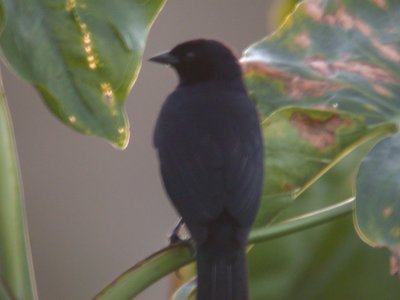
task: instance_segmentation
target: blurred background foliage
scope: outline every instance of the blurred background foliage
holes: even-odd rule
[[[360,240],[355,231],[351,214],[326,224],[281,238],[256,245],[250,252],[248,257],[250,270],[252,299],[256,300],[275,299],[318,300],[322,299],[333,300],[341,299],[346,300],[357,299],[374,300],[378,299],[393,300],[398,299],[400,292],[400,286],[397,279],[389,274],[388,250],[382,249],[373,249]],[[370,143],[350,155],[329,171],[294,202],[280,217],[281,219],[302,214],[314,210],[318,207],[323,207],[353,196],[354,176],[361,160],[374,143]]]

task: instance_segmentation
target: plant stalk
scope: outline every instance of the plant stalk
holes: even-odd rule
[[[294,218],[290,219],[278,224],[260,228],[253,230],[250,234],[248,242],[250,244],[254,244],[270,240],[281,237],[303,230],[323,224],[348,214],[352,212],[355,199],[354,197],[346,200],[319,210]]]
[[[7,288],[10,299],[33,300],[38,298],[35,283],[32,261],[24,208],[22,186],[12,126],[7,104],[0,74],[0,274],[2,289],[5,292]]]

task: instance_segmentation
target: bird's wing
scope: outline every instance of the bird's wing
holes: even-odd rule
[[[229,214],[242,226],[246,227],[251,226],[258,209],[259,201],[263,178],[263,146],[261,138],[259,134],[257,121],[253,123],[254,129],[243,131],[239,128],[236,135],[237,139],[236,146],[231,147],[229,153],[225,159],[225,205],[228,209]]]
[[[160,158],[161,172],[166,190],[170,198],[183,218],[187,220],[193,220],[197,223],[206,223],[209,219],[214,219],[218,216],[222,209],[223,177],[222,168],[223,158],[221,150],[217,145],[212,144],[207,136],[198,136],[190,138],[177,133],[178,138],[172,138],[166,143],[159,143],[157,147]]]
[[[239,107],[227,106],[220,108],[221,113],[217,115],[214,119],[210,116],[195,121],[196,115],[192,110],[188,113],[177,112],[176,106],[168,105],[162,112],[156,126],[154,140],[160,159],[161,171],[165,188],[170,198],[187,224],[190,219],[197,224],[206,224],[217,219],[224,211],[228,212],[237,222],[239,226],[247,227],[251,226],[258,207],[263,167],[262,159],[263,151],[262,142],[260,137],[257,117],[249,104],[243,101],[243,105]]]

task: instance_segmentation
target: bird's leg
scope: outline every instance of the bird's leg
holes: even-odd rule
[[[181,217],[178,222],[174,228],[170,236],[169,237],[169,246],[174,246],[177,244],[184,245],[184,247],[187,247],[190,251],[192,256],[194,257],[196,252],[196,248],[193,240],[189,237],[183,238],[180,237],[179,232],[185,224]],[[183,280],[184,278],[184,273],[181,273],[182,268],[179,268],[174,272],[176,276],[179,280]],[[196,282],[196,277],[194,280],[195,284]]]
[[[169,237],[169,239],[170,245],[178,243],[185,240],[180,237],[179,233],[181,229],[184,224],[184,222],[182,218],[180,218],[178,222],[172,231],[172,232]]]

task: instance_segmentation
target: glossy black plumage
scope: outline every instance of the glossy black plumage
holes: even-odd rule
[[[168,196],[183,219],[196,243],[198,271],[198,300],[248,300],[245,248],[247,237],[257,212],[263,178],[263,148],[257,115],[253,104],[248,97],[242,79],[241,70],[236,58],[228,48],[219,42],[211,40],[199,39],[180,44],[169,52],[152,58],[152,61],[171,65],[178,73],[179,83],[175,90],[168,96],[160,112],[154,135],[154,143],[159,155],[161,173]]]

